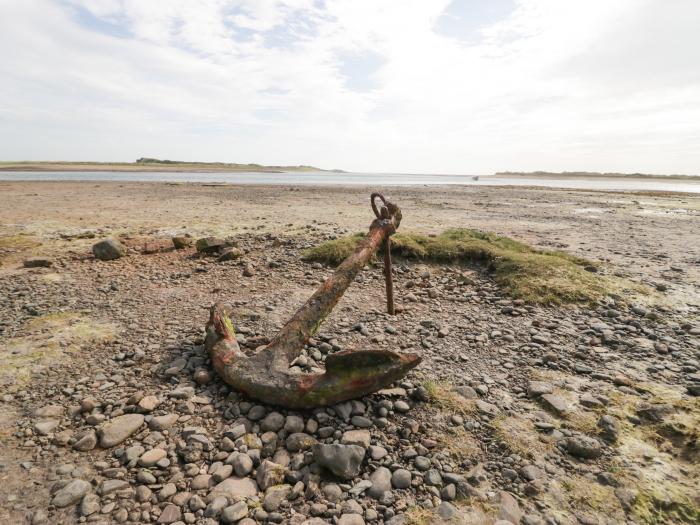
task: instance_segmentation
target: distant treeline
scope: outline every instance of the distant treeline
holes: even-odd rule
[[[572,177],[587,178],[594,177],[617,178],[651,178],[696,180],[700,180],[700,175],[690,175],[674,174],[666,175],[635,173],[623,173],[609,172],[611,173],[577,171],[565,172],[551,172],[543,171],[521,172],[503,171],[505,172],[498,172],[494,175],[501,176],[520,176],[543,177],[563,177],[561,178]]]

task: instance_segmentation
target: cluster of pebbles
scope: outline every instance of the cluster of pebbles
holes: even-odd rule
[[[293,365],[300,371],[320,370],[327,355],[346,348],[381,347],[422,353],[423,363],[402,382],[367,397],[305,412],[283,410],[240,395],[215,377],[203,348],[202,331],[209,305],[220,297],[232,305],[239,343],[250,352],[265,342],[331,269],[301,262],[298,254],[312,242],[268,235],[199,243],[218,257],[199,255],[187,238],[178,238],[178,251],[150,248],[146,256],[126,241],[103,244],[94,254],[108,253],[105,263],[91,258],[51,260],[0,280],[7,293],[0,328],[4,337],[21,338],[26,322],[59,312],[78,312],[87,319],[113,322],[117,336],[88,342],[48,364],[37,361],[27,384],[8,385],[2,403],[18,415],[9,442],[22,458],[14,474],[37,498],[9,491],[3,504],[32,524],[79,523],[241,524],[268,523],[353,525],[456,522],[513,524],[617,523],[619,519],[576,508],[555,508],[548,497],[552,481],[579,475],[611,488],[625,511],[632,508],[635,496],[610,470],[623,426],[666,420],[677,408],[654,401],[640,383],[662,383],[686,400],[698,395],[700,376],[698,329],[674,309],[650,309],[608,300],[594,307],[550,308],[527,305],[504,296],[486,274],[474,269],[397,263],[395,280],[401,307],[396,317],[382,313],[382,267],[368,267]],[[612,391],[640,400],[635,414],[626,421],[608,411]],[[543,447],[518,448],[508,434],[527,429]],[[594,428],[579,428],[570,423],[576,415],[593,416]]]

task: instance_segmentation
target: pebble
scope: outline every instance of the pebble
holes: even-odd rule
[[[362,447],[366,449],[369,448],[371,439],[370,432],[366,430],[349,430],[344,433],[341,439],[341,443],[345,445],[357,445]]]
[[[586,459],[594,459],[600,457],[603,452],[600,442],[594,438],[587,436],[580,435],[566,438],[565,443],[566,450],[573,456]]]
[[[147,467],[151,467],[155,465],[159,461],[167,456],[167,452],[165,450],[158,448],[152,449],[146,452],[139,458],[138,463],[140,466]]]
[[[55,493],[50,503],[56,507],[61,508],[76,504],[78,502],[91,490],[91,486],[87,481],[80,479],[73,479],[62,488]]]
[[[244,518],[248,516],[248,507],[244,501],[240,501],[223,509],[221,514],[221,518],[224,523],[232,524],[238,522]]]
[[[369,480],[373,485],[367,491],[368,495],[376,499],[380,499],[384,494],[386,492],[391,490],[392,473],[387,467],[379,467],[370,475]]]
[[[406,469],[398,469],[393,472],[391,479],[391,484],[394,488],[399,489],[406,489],[410,487],[412,478],[410,471]]]
[[[126,414],[117,417],[105,424],[100,430],[100,446],[104,448],[110,448],[123,442],[140,428],[144,421],[144,416],[140,414]]]
[[[157,523],[162,524],[171,524],[176,522],[181,519],[181,509],[177,506],[172,504],[168,504],[164,509],[157,521]]]

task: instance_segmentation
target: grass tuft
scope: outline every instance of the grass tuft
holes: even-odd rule
[[[536,431],[532,422],[519,417],[499,415],[491,423],[494,429],[494,433],[496,438],[506,444],[510,450],[524,457],[533,458],[544,455],[553,449],[554,444],[540,439],[540,434]]]
[[[358,233],[347,236],[325,242],[306,251],[302,254],[302,259],[306,261],[317,262],[333,265],[337,265],[353,253],[358,243],[364,236],[364,234]]]
[[[511,296],[531,303],[548,304],[559,304],[597,301],[612,292],[612,282],[585,269],[596,265],[592,262],[563,252],[546,250],[537,250],[513,239],[471,229],[449,229],[436,236],[428,236],[412,233],[398,233],[392,237],[392,254],[401,257],[443,263],[475,263],[484,265],[492,272],[497,283]],[[356,234],[323,243],[303,253],[303,260],[322,262],[328,264],[338,264],[353,252],[359,241],[363,238],[363,234]]]
[[[641,523],[651,525],[660,525],[668,523],[672,523],[695,524],[700,523],[700,507],[685,495],[673,493],[670,498],[668,493],[664,493],[653,490],[641,492],[638,496],[632,509],[632,515]]]
[[[465,398],[456,392],[453,386],[448,383],[429,380],[422,383],[427,392],[431,402],[439,408],[453,413],[457,413],[463,415],[470,415],[476,412],[474,401]]]
[[[4,259],[8,258],[12,255],[18,256],[17,255],[42,245],[34,237],[23,234],[19,234],[15,235],[6,235],[0,236],[0,263]]]

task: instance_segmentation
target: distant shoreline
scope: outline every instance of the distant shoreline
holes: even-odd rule
[[[311,166],[271,166],[255,164],[214,163],[149,160],[130,163],[106,162],[32,161],[0,162],[0,172],[105,172],[126,173],[130,172],[175,173],[284,173],[289,172],[312,173],[350,173],[339,169],[324,169]],[[547,172],[543,171],[525,172],[515,172],[505,171],[484,175],[467,174],[462,176],[490,178],[523,178],[547,180],[557,180],[612,179],[622,179],[657,180],[700,181],[700,175],[689,175],[673,174],[667,175],[632,173],[572,172]],[[422,174],[428,176],[433,174]]]
[[[493,175],[495,177],[515,177],[549,179],[592,179],[599,178],[614,179],[618,178],[623,179],[649,179],[672,180],[681,180],[685,181],[700,180],[700,175],[684,175],[676,174],[666,175],[633,173],[629,174],[623,173],[581,172],[546,172],[542,171],[528,172],[498,172]]]
[[[170,161],[152,161],[128,163],[78,162],[48,162],[22,161],[20,162],[0,162],[0,172],[41,172],[45,171],[54,172],[146,172],[219,173],[253,172],[270,173],[301,172],[319,172],[342,173],[342,170],[326,170],[312,166],[269,166],[254,164],[215,163],[205,163]]]

